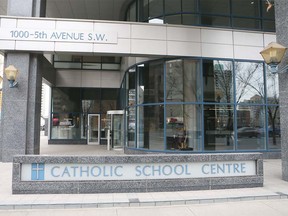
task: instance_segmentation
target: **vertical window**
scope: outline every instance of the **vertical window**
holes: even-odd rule
[[[208,60],[204,60],[203,63],[203,79],[204,101],[207,102],[215,102],[219,103],[221,102],[230,103],[234,102],[233,95],[234,88],[233,83],[233,67],[232,62],[228,61]]]
[[[139,0],[139,21],[144,22],[142,21],[147,21],[149,16],[149,0]]]
[[[212,0],[202,0],[198,3],[200,3],[200,9],[201,13],[206,14],[226,14],[230,14],[230,0],[216,0],[218,1]]]
[[[164,110],[163,106],[158,105],[155,105],[151,106],[139,106],[137,110],[137,142],[138,148],[143,148],[153,150],[164,150],[164,132],[163,128],[164,116]]]
[[[181,11],[181,0],[165,0],[165,14],[169,14],[180,13]]]
[[[198,11],[198,7],[197,2],[199,1],[195,0],[182,0],[182,11],[185,12],[191,12],[189,13],[193,12],[194,13]]]
[[[238,144],[237,142],[238,149],[245,150],[250,150],[265,149],[266,145],[266,134],[265,119],[266,119],[264,106],[250,106],[238,105],[237,108],[237,138]]]
[[[256,103],[260,104],[264,102],[264,86],[263,67],[263,63],[245,62],[235,62],[236,85],[236,102],[239,103]]]
[[[166,102],[181,102],[179,101],[188,102],[192,102],[199,101],[201,93],[200,76],[199,62],[196,60],[178,60],[166,61]]]
[[[251,17],[259,17],[260,15],[260,0],[252,0],[254,1],[248,0],[232,0],[232,12],[233,16]]]
[[[200,105],[185,105],[166,105],[166,141],[167,149],[170,150],[194,151],[199,151],[202,142],[201,129],[202,128],[201,124],[202,118],[201,119],[202,114]]]
[[[153,62],[147,63],[140,65],[136,66],[139,74],[139,83],[137,91],[138,97],[138,104],[147,103],[156,103],[163,102],[164,100],[163,95],[164,97],[164,90],[163,88],[164,84],[163,73],[164,75],[163,67],[163,63],[162,61],[160,62]]]
[[[205,151],[213,151],[234,150],[234,134],[233,130],[234,126],[234,109],[232,105],[204,105],[204,145]]]
[[[149,0],[149,18],[158,17],[163,15],[164,13],[164,11],[163,0]]]

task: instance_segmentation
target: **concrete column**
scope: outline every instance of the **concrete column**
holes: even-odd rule
[[[282,165],[282,176],[283,180],[288,181],[288,87],[287,83],[288,79],[288,73],[279,74],[279,87],[280,93],[279,97],[280,105],[280,110],[281,132],[281,143]],[[288,0],[275,0],[275,14],[276,30],[277,42],[284,46],[288,47]],[[282,67],[288,63],[288,54],[287,52],[279,68]]]
[[[18,88],[9,88],[7,80],[4,78],[3,86],[2,113],[0,131],[0,161],[7,162],[12,161],[14,155],[25,154],[39,154],[40,140],[40,126],[41,104],[41,98],[42,78],[39,67],[40,67],[40,56],[41,55],[21,52],[6,52],[4,65],[5,69],[10,64],[15,66],[19,70],[19,74],[17,80],[19,84]],[[27,16],[25,17],[42,16],[45,14],[46,0],[8,0],[7,15],[16,16]]]

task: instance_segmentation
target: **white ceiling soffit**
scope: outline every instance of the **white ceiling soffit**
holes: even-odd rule
[[[120,21],[125,19],[125,13],[128,6],[133,0],[46,0],[47,3],[46,8],[46,17],[57,18],[85,19],[102,20],[120,20]],[[0,0],[0,15],[7,15],[7,0]]]
[[[126,9],[129,4],[132,0],[47,0],[46,17],[61,18],[83,19],[104,20],[124,20],[125,16]]]

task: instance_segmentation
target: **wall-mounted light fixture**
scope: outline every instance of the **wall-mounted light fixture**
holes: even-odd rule
[[[288,67],[288,65],[287,65],[283,68],[280,70],[278,70],[278,66],[279,64],[282,60],[287,49],[287,48],[275,42],[272,42],[268,44],[268,46],[263,49],[260,53],[262,56],[265,62],[268,66],[268,68],[272,74],[280,73],[286,71]]]
[[[10,88],[14,88],[18,86],[18,82],[16,82],[16,78],[18,74],[18,69],[14,68],[16,67],[12,65],[9,65],[8,67],[4,69],[4,74],[5,72],[6,77],[10,83],[9,86]]]

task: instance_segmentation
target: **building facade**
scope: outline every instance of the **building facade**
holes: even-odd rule
[[[280,155],[281,145],[278,75],[273,75],[267,70],[259,52],[269,43],[276,40],[274,7],[268,8],[267,1],[235,0],[139,0],[87,1],[58,1],[54,0],[38,1],[35,5],[32,1],[7,0],[6,16],[1,16],[1,27],[0,48],[5,56],[5,67],[12,63],[19,68],[19,88],[11,90],[4,82],[3,89],[3,103],[1,123],[2,139],[1,143],[2,161],[9,161],[14,154],[39,154],[39,138],[42,79],[51,86],[51,106],[49,120],[49,144],[79,144],[106,145],[108,132],[112,130],[112,146],[125,148],[127,153],[148,152],[180,153],[184,151],[192,153],[237,152],[262,152],[273,157]],[[20,125],[19,131],[10,132],[16,123]],[[118,114],[110,115],[112,110],[122,110]],[[14,108],[15,102],[20,104],[21,110]],[[27,11],[21,7],[28,4]],[[14,119],[11,123],[8,119]]]

